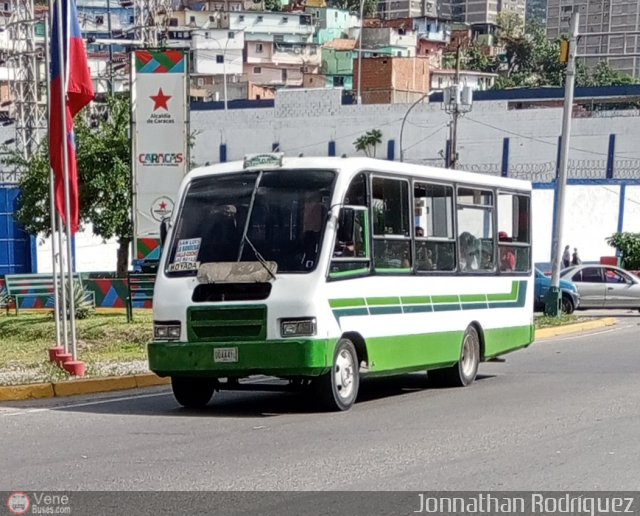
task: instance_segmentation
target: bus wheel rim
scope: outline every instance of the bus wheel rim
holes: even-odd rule
[[[465,377],[470,377],[473,373],[475,365],[475,357],[474,348],[475,348],[472,336],[466,334],[463,343],[463,352],[461,362],[462,367],[462,371]]]
[[[351,396],[355,386],[354,383],[354,361],[352,355],[347,350],[343,349],[338,354],[336,358],[334,370],[335,389],[338,395],[341,399],[347,399]]]

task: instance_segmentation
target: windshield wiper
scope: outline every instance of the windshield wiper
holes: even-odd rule
[[[274,281],[276,277],[268,266],[267,262],[257,250],[246,234],[242,237],[249,245],[258,261],[261,265],[268,273]]]
[[[260,171],[256,180],[252,193],[249,206],[247,212],[246,219],[239,247],[237,262],[241,261],[244,248],[244,243],[247,242],[251,248],[256,258],[263,268],[266,270],[274,281],[276,277],[268,266],[266,261],[258,251],[250,240],[247,235],[258,189],[263,175],[263,171]]]
[[[264,172],[260,171],[257,178],[252,192],[251,197],[246,216],[246,218],[240,243],[237,261],[240,263],[243,252],[244,246],[244,242],[248,241],[247,234],[254,205],[257,192],[263,173]],[[255,253],[255,247],[254,250]]]

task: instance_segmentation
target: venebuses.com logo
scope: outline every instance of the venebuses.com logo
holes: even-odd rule
[[[29,498],[27,494],[22,492],[14,492],[9,495],[7,502],[7,506],[11,514],[21,515],[26,514],[29,510],[31,503]]]

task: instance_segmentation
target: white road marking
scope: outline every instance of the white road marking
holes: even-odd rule
[[[137,399],[150,398],[154,397],[167,396],[171,395],[171,392],[158,393],[126,396],[79,403],[73,403],[52,407],[28,409],[5,413],[0,415],[4,417],[31,414],[42,412],[61,410],[70,408],[74,408],[112,403]]]

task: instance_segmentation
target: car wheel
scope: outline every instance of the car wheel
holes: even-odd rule
[[[179,404],[186,408],[201,408],[207,405],[213,396],[215,388],[215,381],[209,378],[187,377],[172,377],[171,382],[173,393],[176,400]]]
[[[464,387],[469,385],[475,380],[480,360],[480,339],[477,331],[474,326],[469,326],[464,333],[460,359],[456,364],[448,368],[443,369],[429,370],[428,375],[429,381],[437,386]]]
[[[319,398],[324,408],[334,411],[344,411],[350,409],[356,400],[359,388],[359,364],[355,348],[351,340],[344,338],[338,342],[335,352],[331,371],[327,373],[318,379],[316,385]]]
[[[571,314],[575,311],[575,307],[572,299],[568,295],[564,295],[562,296],[561,305],[561,309],[563,313],[567,314]]]

